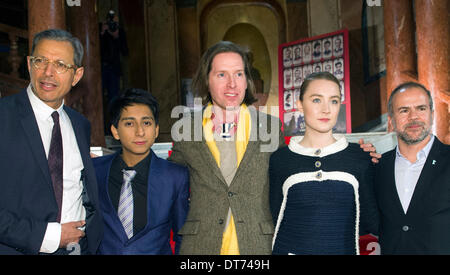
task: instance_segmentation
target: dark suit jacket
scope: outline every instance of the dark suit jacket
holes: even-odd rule
[[[231,208],[236,228],[240,255],[263,254],[271,254],[271,245],[274,229],[269,206],[269,184],[268,175],[269,157],[279,146],[284,145],[284,137],[281,132],[279,119],[259,112],[252,112],[252,130],[245,154],[229,187],[228,186],[205,140],[202,136],[202,114],[195,113],[190,117],[184,118],[177,122],[191,129],[182,129],[192,134],[191,140],[174,142],[173,153],[168,159],[189,167],[191,190],[190,210],[185,224],[179,233],[184,236],[179,254],[199,254],[208,255],[220,253],[223,233],[225,228],[229,208]],[[277,140],[271,140],[266,133],[272,133]],[[199,136],[200,140],[196,140]]]
[[[379,240],[382,254],[450,254],[450,146],[442,144],[436,137],[415,188],[407,213],[405,214],[401,205],[395,185],[394,166],[396,153],[395,149],[384,154],[377,167],[377,171],[375,188],[380,215],[380,233]]]
[[[100,204],[103,216],[105,234],[100,246],[99,254],[172,254],[170,243],[170,233],[172,228],[175,244],[175,252],[177,255],[181,241],[181,236],[177,234],[184,223],[188,212],[189,182],[188,170],[184,167],[167,161],[158,157],[151,150],[151,158],[149,170],[147,200],[147,224],[144,229],[138,232],[129,240],[116,212],[111,202],[108,191],[109,173],[113,160],[119,152],[106,156],[93,159],[98,181]]]
[[[55,199],[46,155],[41,139],[39,130],[26,90],[0,100],[0,172],[1,176],[0,187],[0,254],[37,254],[41,246],[48,222],[56,222],[58,207]],[[90,125],[88,120],[74,110],[64,106],[65,110],[71,121],[74,130],[84,166],[82,174],[84,186],[83,195],[83,204],[86,210],[86,237],[81,241],[88,247],[86,253],[96,253],[102,232],[101,218],[98,209],[97,187],[95,175],[90,156]]]

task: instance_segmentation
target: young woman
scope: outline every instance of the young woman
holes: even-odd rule
[[[298,109],[303,112],[306,125],[305,135],[293,137],[288,147],[279,148],[271,157],[269,166],[270,184],[270,203],[275,229],[273,244],[273,254],[359,254],[359,235],[377,232],[378,216],[372,189],[373,165],[368,154],[362,150],[358,144],[348,143],[344,136],[338,137],[331,132],[337,121],[341,102],[339,81],[331,74],[327,72],[311,73],[303,82],[297,104]]]

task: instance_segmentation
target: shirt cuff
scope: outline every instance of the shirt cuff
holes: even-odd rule
[[[42,244],[40,250],[40,252],[45,253],[54,253],[59,247],[61,236],[61,225],[58,223],[48,223],[47,227]]]

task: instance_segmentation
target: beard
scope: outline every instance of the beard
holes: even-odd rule
[[[419,143],[425,139],[426,137],[430,135],[431,131],[431,124],[429,128],[427,128],[425,123],[423,122],[413,121],[405,125],[402,131],[398,130],[395,123],[394,124],[394,128],[397,133],[397,136],[408,145],[413,145]],[[416,136],[412,136],[408,133],[406,129],[412,126],[421,126],[422,128],[421,132]]]

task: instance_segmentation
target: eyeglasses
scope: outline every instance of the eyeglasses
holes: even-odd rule
[[[77,66],[70,64],[66,64],[62,61],[58,60],[54,61],[50,61],[46,58],[44,57],[40,57],[30,56],[30,59],[32,64],[36,69],[40,69],[42,70],[46,69],[49,63],[53,64],[53,66],[55,70],[58,74],[61,74],[66,72],[70,69],[72,69],[76,70]]]

